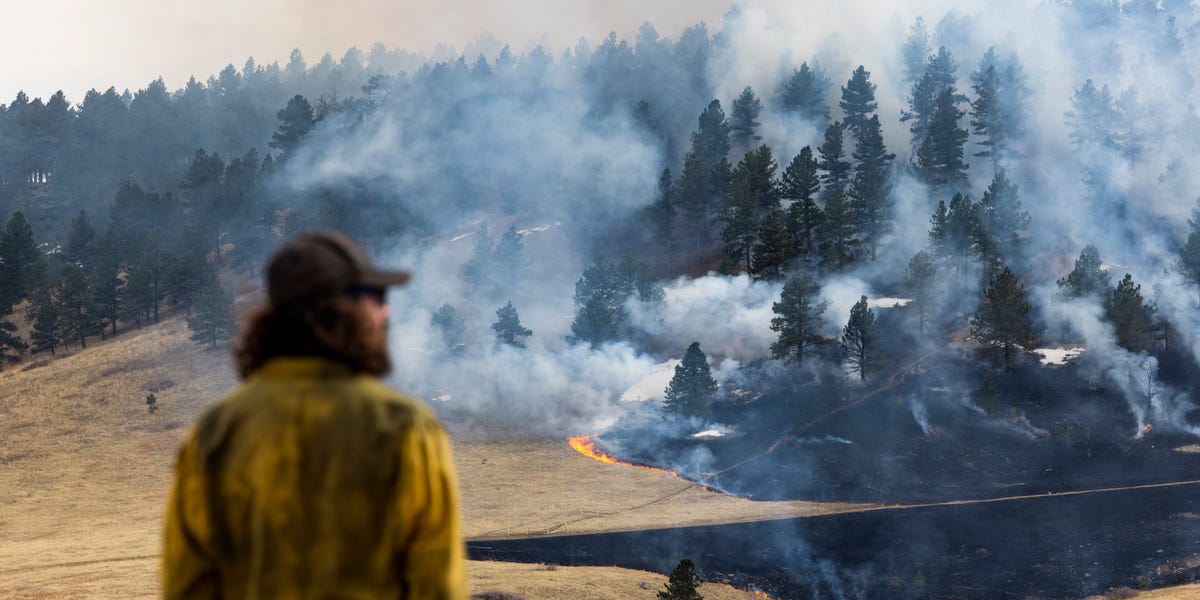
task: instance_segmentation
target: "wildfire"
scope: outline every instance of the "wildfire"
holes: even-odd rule
[[[569,446],[583,455],[604,463],[636,467],[658,472],[669,474],[675,477],[683,479],[674,471],[635,464],[619,460],[605,453],[597,448],[594,441],[591,436],[582,435],[572,437],[568,439]]]
[[[1146,423],[1138,432],[1135,436],[1135,439],[1142,439],[1145,435],[1151,431],[1152,427],[1151,423]]]
[[[753,593],[757,596],[761,598],[763,598],[767,600],[774,600],[769,595],[764,592],[756,590],[753,590]]]

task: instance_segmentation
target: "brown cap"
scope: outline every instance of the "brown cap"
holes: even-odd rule
[[[372,264],[363,249],[342,233],[330,230],[319,230],[298,236],[277,250],[272,256],[266,269],[269,302],[275,305],[304,301],[323,296],[345,292],[357,286],[384,287],[406,284],[410,278],[410,272],[383,270]]]

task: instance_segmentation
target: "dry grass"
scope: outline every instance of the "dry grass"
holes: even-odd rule
[[[55,357],[39,356],[0,373],[0,598],[51,598],[74,597],[123,598],[154,597],[160,525],[175,452],[193,419],[235,382],[226,350],[208,351],[188,341],[184,320],[174,319]],[[831,508],[809,503],[755,503],[714,494],[660,472],[602,464],[574,453],[562,439],[539,442],[498,442],[455,440],[456,460],[463,491],[465,532],[473,538],[593,532],[732,521],[824,512]],[[657,590],[662,576],[618,569],[563,568],[529,575],[529,564],[471,563],[473,588],[509,590],[530,597],[638,597],[642,589],[625,594],[625,588],[645,580]],[[148,413],[144,396],[154,392],[159,410]],[[711,585],[712,598],[738,597],[734,589],[720,596]]]

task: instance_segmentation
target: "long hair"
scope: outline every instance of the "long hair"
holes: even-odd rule
[[[249,312],[233,345],[233,353],[239,374],[242,379],[248,378],[269,360],[278,357],[320,357],[346,365],[351,371],[379,376],[391,371],[391,361],[385,347],[373,348],[367,343],[369,326],[366,316],[353,298],[342,294],[332,294],[301,303],[291,303],[283,305],[264,305]]]

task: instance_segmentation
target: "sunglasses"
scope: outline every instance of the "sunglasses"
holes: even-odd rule
[[[364,297],[368,297],[374,300],[380,304],[386,304],[386,296],[387,288],[382,286],[377,286],[365,284],[354,284],[347,288],[347,294],[353,298],[358,299]]]

